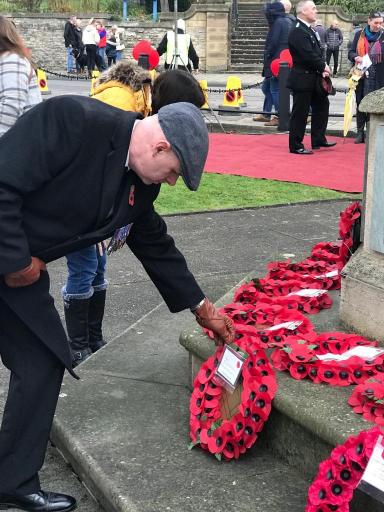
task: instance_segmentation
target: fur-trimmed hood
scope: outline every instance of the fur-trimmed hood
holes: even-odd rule
[[[128,86],[131,87],[134,92],[140,91],[144,83],[150,83],[151,79],[150,74],[132,61],[127,61],[123,60],[112,66],[100,75],[97,80],[95,86],[103,84],[110,81],[116,81]]]

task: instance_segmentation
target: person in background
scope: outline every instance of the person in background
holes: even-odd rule
[[[115,34],[111,31],[108,38],[107,39],[107,43],[105,52],[107,57],[108,65],[108,69],[112,64],[116,64],[116,59],[117,53],[116,46],[117,48],[117,43]]]
[[[67,255],[68,278],[62,292],[65,318],[68,336],[75,367],[106,344],[102,330],[108,282],[105,276],[106,258],[106,252],[103,244],[97,244]],[[130,61],[121,61],[100,75],[95,83],[93,98],[126,111],[137,112],[144,116],[148,116],[151,110],[151,79],[149,73]],[[177,69],[166,71],[157,77],[153,86],[153,94],[152,113],[156,114],[162,107],[171,103],[182,102],[189,102],[200,108],[205,102],[204,94],[195,78],[189,73]]]
[[[71,73],[75,71],[74,58],[72,52],[73,47],[76,43],[76,32],[75,34],[76,19],[77,19],[75,15],[71,15],[67,21],[64,28],[64,38],[66,50],[67,58],[67,73]]]
[[[352,28],[349,34],[349,38],[347,47],[348,51],[350,50],[356,33],[361,30],[360,22],[357,20],[353,20],[352,24]]]
[[[271,5],[275,6],[274,13],[274,19],[269,30],[265,45],[264,54],[264,63],[263,74],[269,81],[269,89],[272,99],[272,103],[277,113],[279,109],[279,81],[278,77],[273,76],[271,69],[271,64],[273,60],[279,58],[281,52],[288,48],[288,36],[295,22],[289,14],[292,6],[290,0],[283,0]],[[265,126],[278,126],[279,121],[277,116],[273,116],[270,120],[265,122]]]
[[[84,49],[84,45],[82,39],[82,23],[80,19],[76,19],[75,31],[76,37],[76,42],[72,52],[76,60],[76,68],[78,73],[83,74],[84,72],[85,63],[86,59]]]
[[[100,40],[97,46],[97,54],[99,57],[98,62],[99,60],[99,66],[102,70],[106,70],[106,65],[105,60],[106,56],[107,34],[106,28],[105,27],[102,22],[103,21],[98,20],[96,24],[96,28],[98,32]]]
[[[96,58],[97,46],[99,42],[100,38],[98,32],[96,28],[96,22],[92,17],[83,31],[82,40],[85,47],[86,52],[87,56],[87,60],[88,76],[92,79],[92,73],[95,67],[96,62]]]
[[[326,58],[326,51],[327,47],[326,38],[326,30],[322,23],[321,19],[317,19],[314,25],[314,29],[317,34],[318,34],[319,38],[320,46],[323,53],[323,57],[325,61]]]
[[[349,51],[348,56],[349,60],[355,65],[361,64],[363,57],[368,55],[372,63],[365,71],[359,81],[356,90],[357,115],[356,113],[357,135],[355,139],[355,144],[364,143],[365,139],[364,129],[368,119],[366,114],[359,111],[359,105],[364,96],[371,92],[384,87],[384,32],[382,28],[383,20],[383,16],[381,12],[372,12],[369,16],[365,27],[356,32]]]
[[[116,62],[119,62],[123,57],[123,51],[125,48],[123,37],[124,30],[123,28],[119,28],[117,25],[113,25],[111,29],[112,33],[113,32],[116,39]]]
[[[167,31],[157,48],[157,51],[160,56],[166,53],[165,63],[164,65],[165,69],[174,68],[176,67],[192,72],[192,68],[191,64],[192,62],[194,72],[197,73],[199,66],[199,58],[193,45],[190,34],[186,34],[186,25],[184,19],[177,19],[177,41],[178,57],[175,56],[175,33],[173,30]],[[177,66],[175,61],[177,57]]]
[[[329,108],[329,99],[319,88],[322,77],[328,77],[330,73],[329,67],[324,60],[319,40],[312,27],[317,18],[317,7],[311,0],[302,0],[296,5],[297,17],[297,23],[290,33],[288,41],[293,63],[287,82],[287,87],[292,90],[293,98],[293,105],[290,119],[289,136],[289,149],[291,153],[302,155],[312,155],[313,151],[305,148],[303,142],[309,109],[312,107],[311,126],[311,141],[313,150],[332,147],[337,143],[327,141],[326,136]]]
[[[0,136],[2,136],[17,120],[21,115],[42,100],[34,69],[27,55],[28,55],[22,39],[12,21],[5,17],[0,15]]]
[[[339,27],[339,24],[337,20],[333,20],[330,27],[326,31],[326,47],[327,45],[326,54],[326,61],[329,66],[332,55],[333,57],[333,77],[337,76],[339,57],[339,51],[341,46],[343,42],[343,35]]]

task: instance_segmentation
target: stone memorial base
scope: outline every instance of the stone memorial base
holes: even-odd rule
[[[344,268],[342,272],[341,300],[340,305],[340,320],[349,330],[380,341],[384,344],[384,255],[378,253],[366,251],[364,248],[360,248],[354,255]]]

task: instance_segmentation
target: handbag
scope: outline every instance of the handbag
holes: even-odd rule
[[[332,96],[336,94],[336,90],[333,86],[331,78],[328,76],[324,77],[320,74],[316,85],[317,92],[322,96],[326,96],[330,95]]]

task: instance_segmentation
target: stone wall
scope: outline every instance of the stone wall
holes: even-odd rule
[[[343,34],[343,43],[340,51],[339,58],[340,62],[339,67],[339,73],[344,75],[348,74],[351,64],[348,60],[348,51],[347,47],[352,26],[353,18],[349,15],[340,10],[337,6],[325,5],[317,5],[319,16],[325,28],[329,28],[333,20],[337,20],[339,22],[339,26]],[[363,27],[364,20],[360,19],[361,23]],[[333,63],[333,59],[331,59],[331,67]]]
[[[200,69],[204,71],[224,70],[228,69],[228,32],[229,6],[222,4],[203,4],[201,5],[194,5],[182,15],[186,19],[187,31],[191,36],[193,43],[200,58]],[[64,45],[63,32],[67,16],[60,14],[13,14],[12,18],[17,26],[33,56],[36,63],[46,69],[56,72],[66,72],[66,53]],[[124,57],[131,58],[133,48],[137,42],[143,39],[149,39],[156,48],[166,31],[172,28],[174,15],[170,14],[159,22],[118,22],[119,27],[125,28],[124,37],[125,48]],[[83,24],[92,16],[103,19],[107,28],[116,23],[104,15],[84,15]]]

